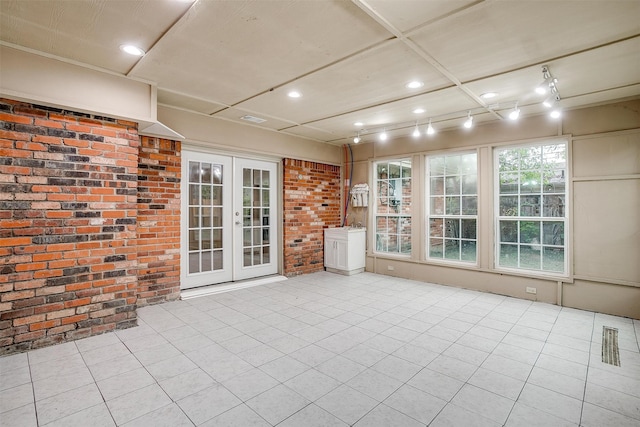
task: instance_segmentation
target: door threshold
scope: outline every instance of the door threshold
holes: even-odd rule
[[[182,290],[180,296],[182,300],[190,299],[205,296],[242,289],[287,280],[287,277],[280,275],[273,275],[240,281],[205,286],[189,289]]]

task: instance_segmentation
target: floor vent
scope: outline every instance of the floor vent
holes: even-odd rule
[[[618,343],[618,330],[614,328],[603,326],[602,347],[602,362],[605,363],[616,366],[620,366],[620,359]]]

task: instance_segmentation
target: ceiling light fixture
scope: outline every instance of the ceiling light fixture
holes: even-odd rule
[[[356,122],[355,121],[354,126],[359,127],[361,127],[365,124],[362,122]]]
[[[418,122],[416,121],[415,129],[414,130],[412,134],[413,137],[416,138],[420,137],[420,131],[418,127]]]
[[[482,94],[479,96],[483,99],[490,99],[494,98],[499,94],[496,92],[487,92]]]
[[[561,111],[559,105],[561,99],[557,84],[558,80],[552,75],[548,66],[543,66],[542,68],[543,76],[545,80],[541,86],[536,89],[537,93],[542,93],[542,89],[544,89],[544,93],[549,93],[549,95],[542,103],[546,108],[550,108],[554,109],[550,113],[551,118],[556,119],[561,116]]]
[[[145,51],[138,47],[133,45],[127,44],[119,46],[121,47],[119,48],[124,52],[131,55],[138,56],[143,56],[145,55]]]
[[[553,89],[557,83],[557,79],[552,76],[550,72],[549,67],[546,65],[542,67],[543,81],[540,85],[536,87],[535,92],[541,95],[546,94],[550,92],[553,93]]]
[[[359,143],[361,139],[359,135],[359,132],[358,132],[356,137],[353,138],[353,142],[356,144],[358,144]]]
[[[520,114],[520,109],[518,108],[518,104],[516,103],[514,108],[509,114],[509,119],[513,120],[514,121],[518,119]]]
[[[469,110],[467,119],[464,123],[463,126],[468,129],[472,127],[473,123],[473,118],[470,114],[470,112]]]
[[[383,131],[379,136],[380,141],[386,141],[388,137],[386,131],[386,129],[383,129]]]
[[[294,90],[289,92],[288,95],[291,98],[298,98],[302,97],[302,94],[299,92]]]
[[[423,82],[419,81],[412,81],[406,84],[406,86],[407,88],[412,89],[416,89],[421,87],[425,84]]]
[[[421,108],[417,108],[413,110],[413,113],[416,114],[421,114],[425,112],[425,109]]]
[[[429,121],[426,133],[427,135],[431,135],[435,134],[435,130],[432,125],[431,120],[430,118]]]

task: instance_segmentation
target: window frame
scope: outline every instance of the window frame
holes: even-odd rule
[[[564,138],[560,139],[549,139],[493,146],[492,164],[493,182],[493,232],[494,258],[493,267],[495,271],[534,277],[557,279],[570,279],[572,274],[571,269],[571,232],[572,228],[571,217],[571,178],[571,148],[570,139]],[[545,146],[564,145],[565,162],[564,167],[564,211],[562,216],[544,216],[545,205],[544,201],[545,193],[542,181],[540,191],[530,195],[540,195],[540,214],[536,216],[525,216],[520,214],[522,192],[518,181],[516,193],[500,193],[500,153],[506,150],[540,148],[543,156]],[[536,242],[522,242],[520,222],[539,222],[540,240],[544,240],[543,223],[563,222],[563,241],[562,245],[547,244],[542,241]],[[501,241],[501,221],[513,221],[517,224],[517,241],[513,243],[517,248],[518,252],[517,267],[500,265],[501,247],[503,243],[511,243]],[[564,252],[563,271],[544,270],[544,247],[561,247]],[[520,246],[539,246],[541,252],[539,264],[541,268],[535,269],[521,266]],[[507,196],[511,195],[518,198],[518,215],[500,215],[501,196]],[[545,173],[544,165],[540,165],[540,172]],[[552,192],[548,195],[559,195],[559,192]],[[518,169],[518,173],[522,173],[522,169]]]
[[[424,260],[430,263],[444,264],[459,267],[477,268],[479,264],[480,238],[480,205],[481,200],[480,193],[480,156],[477,149],[429,153],[423,156],[425,166],[424,170],[425,200],[424,230],[423,235],[425,247]],[[443,190],[442,195],[444,202],[444,209],[442,214],[432,214],[431,209],[432,190],[431,183],[431,158],[442,158],[446,165],[446,158],[456,156],[462,157],[471,154],[475,155],[475,192],[467,194],[463,193],[463,177],[471,174],[463,173],[462,169],[456,175],[448,175],[444,173],[436,176],[443,178]],[[444,250],[441,258],[431,256],[431,219],[442,219],[442,236],[443,250],[446,239],[446,219],[454,219],[460,221],[460,237],[454,238],[460,242],[458,259],[447,258]],[[447,177],[460,177],[460,189],[459,194],[452,194],[461,198],[459,214],[447,214],[446,210],[447,186]],[[475,241],[475,256],[473,261],[462,259],[462,241]],[[475,220],[475,239],[462,238],[462,220]],[[462,214],[463,205],[462,201],[463,196],[475,197],[475,214]]]
[[[373,227],[372,238],[373,240],[372,251],[375,255],[407,258],[411,258],[414,250],[414,246],[411,240],[413,234],[414,220],[414,204],[413,183],[415,171],[414,159],[411,157],[397,157],[399,158],[379,159],[372,162],[372,182],[371,213],[373,221]],[[408,198],[410,202],[409,207],[409,212],[403,212],[399,210],[395,213],[387,212],[378,212],[379,204],[401,208],[408,206],[401,202],[406,198],[400,192],[400,203],[396,204],[398,197],[394,189],[393,204],[390,196],[381,197],[378,191],[380,184],[390,184],[389,181],[394,180],[402,180],[409,178],[409,185],[410,195]],[[387,225],[389,218],[394,218],[398,221],[402,218],[408,218],[410,222],[410,233],[379,233],[378,228],[378,221],[379,217],[383,217],[387,218]],[[410,166],[411,173],[409,177],[401,176],[393,178],[388,175],[387,179],[380,180],[378,172],[380,166],[387,166],[387,173],[389,174],[389,165],[396,163],[400,165],[408,163]],[[396,245],[398,250],[394,251],[383,250],[379,249],[379,238],[381,234],[395,234],[397,241]],[[408,252],[402,252],[402,240],[403,236],[408,240],[410,247]],[[401,227],[399,222],[395,226],[398,231]]]

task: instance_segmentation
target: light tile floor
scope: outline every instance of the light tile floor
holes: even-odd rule
[[[0,425],[5,426],[305,426],[598,426],[640,426],[640,321],[494,295],[365,273],[348,277],[322,272],[275,283],[200,298],[141,308],[137,327],[15,355],[0,358]],[[601,362],[602,325],[618,328],[621,364],[620,368]]]

